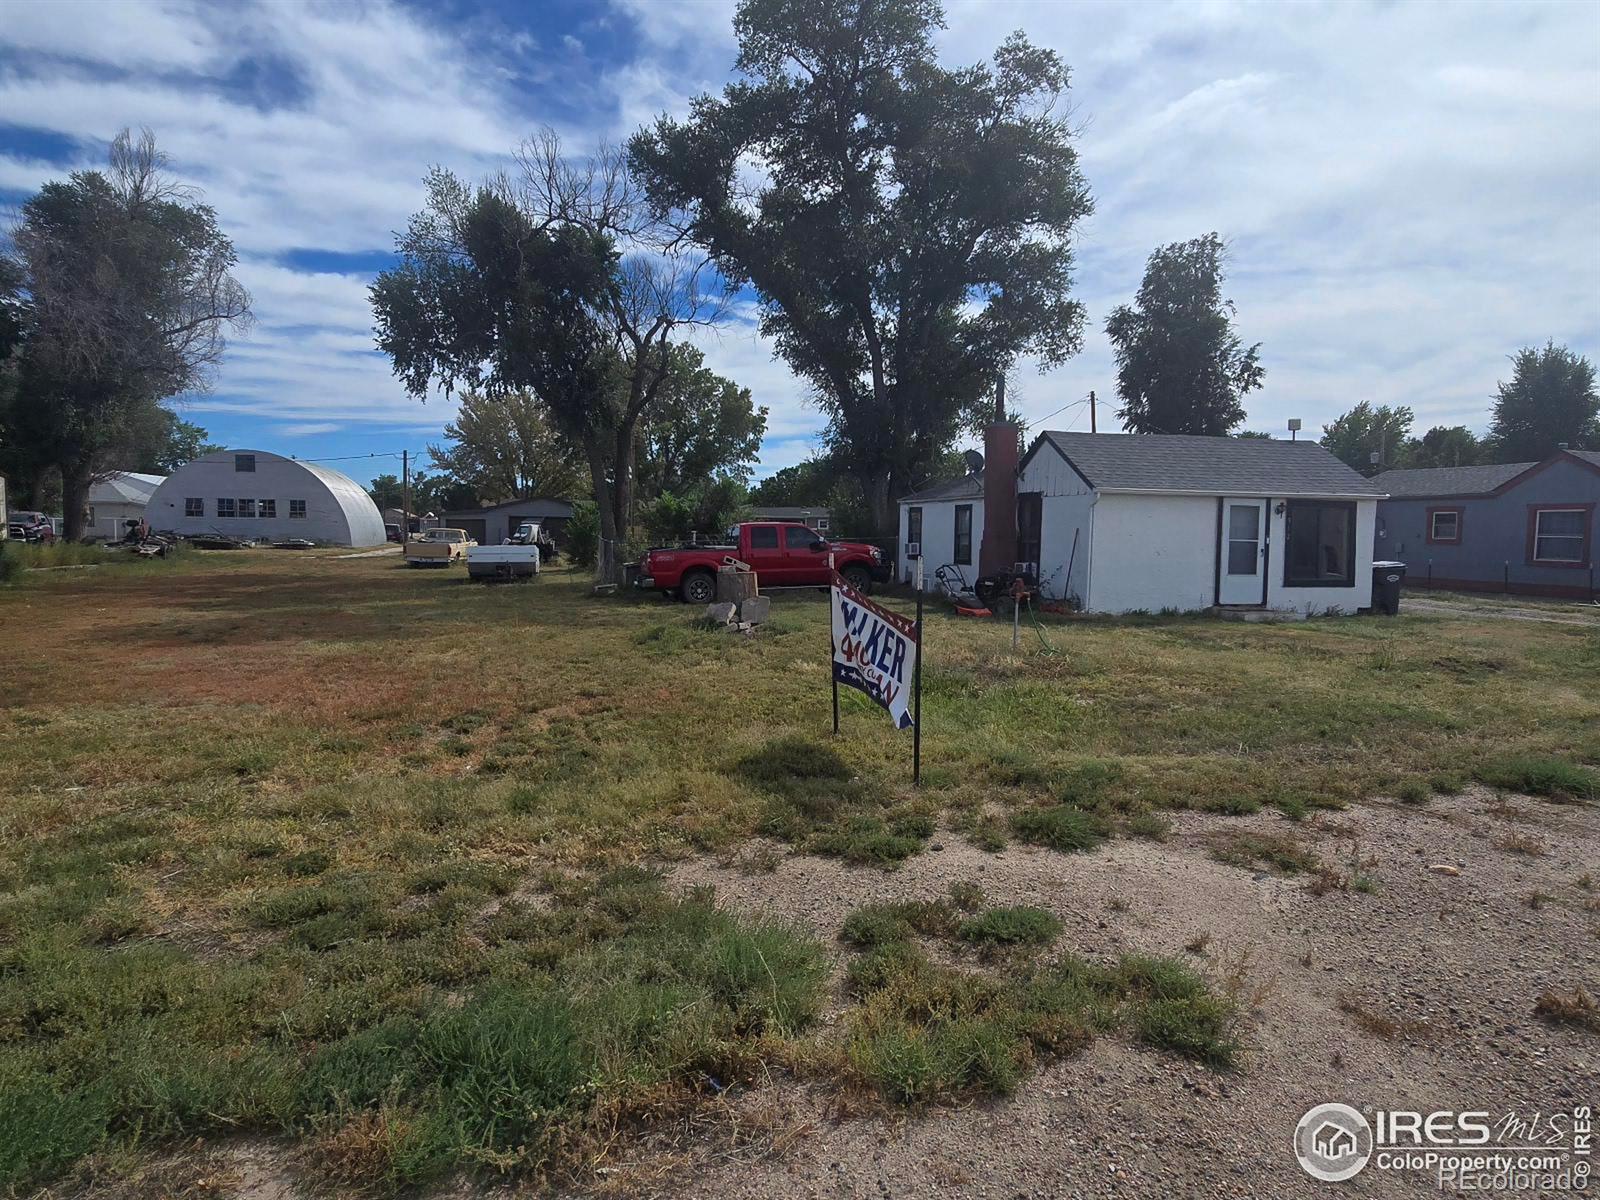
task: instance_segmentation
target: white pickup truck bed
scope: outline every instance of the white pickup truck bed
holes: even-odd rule
[[[536,576],[540,570],[540,554],[537,545],[474,545],[468,548],[466,556],[469,576],[473,578],[513,578]]]

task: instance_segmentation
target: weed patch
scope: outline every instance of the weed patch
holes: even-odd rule
[[[1490,761],[1478,767],[1476,774],[1479,781],[1491,787],[1544,797],[1559,803],[1600,801],[1600,772],[1555,758],[1527,755],[1513,755]]]
[[[1107,822],[1097,815],[1067,804],[1062,804],[1051,807],[1023,809],[1013,814],[1011,820],[1013,832],[1023,841],[1063,852],[1087,851],[1097,847],[1105,838],[1108,831]]]

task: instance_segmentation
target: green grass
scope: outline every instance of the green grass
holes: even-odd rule
[[[1023,841],[1065,852],[1090,850],[1102,842],[1108,831],[1104,818],[1066,804],[1044,808],[1030,808],[1015,812],[1012,817],[1012,830]]]
[[[1479,781],[1491,787],[1545,797],[1555,802],[1600,802],[1600,771],[1550,757],[1530,755],[1510,755],[1487,762],[1478,767],[1476,774]]]
[[[1061,930],[1061,922],[1051,914],[1034,907],[1020,906],[1016,907],[990,909],[961,923],[957,930],[957,935],[962,941],[990,945],[1047,945],[1055,940]]]
[[[894,1102],[916,1104],[977,1094],[1008,1094],[1041,1058],[1074,1054],[1101,1034],[1121,1031],[1145,1043],[1220,1069],[1236,1062],[1235,1013],[1232,1002],[1210,990],[1198,974],[1174,960],[1128,956],[1104,966],[1069,955],[1046,965],[1028,965],[1008,975],[975,974],[935,964],[917,949],[901,941],[875,949],[852,965],[848,981],[860,1004],[850,1017],[848,1059],[863,1082]]]
[[[688,609],[637,597],[597,603],[581,577],[554,570],[526,588],[469,588],[457,573],[407,571],[394,560],[244,551],[140,561],[95,550],[95,570],[23,571],[0,590],[0,623],[30,631],[0,658],[0,1130],[0,1192],[62,1177],[88,1156],[138,1155],[197,1138],[291,1135],[306,1149],[313,1190],[402,1188],[456,1169],[537,1176],[568,1156],[592,1165],[600,1132],[636,1127],[644,1114],[789,1067],[836,1084],[854,1077],[908,1102],[1014,1087],[1034,1062],[1112,1032],[1211,1063],[1230,1060],[1232,1028],[1209,990],[1112,965],[1054,958],[1037,918],[998,917],[972,892],[861,918],[840,1022],[819,1029],[826,956],[820,940],[663,892],[649,865],[741,849],[757,836],[887,870],[954,833],[996,853],[1011,840],[1078,853],[1117,836],[1164,837],[1174,810],[1307,816],[1421,779],[1452,792],[1474,777],[1492,786],[1591,801],[1600,754],[1600,637],[1577,625],[1407,617],[1246,627],[1178,617],[1048,623],[1062,654],[1010,653],[1008,628],[929,613],[922,789],[910,786],[910,739],[855,693],[841,693],[841,736],[831,735],[825,606],[809,593],[780,596],[781,620],[750,639],[701,632]],[[1240,865],[1306,870],[1291,841],[1227,846]]]

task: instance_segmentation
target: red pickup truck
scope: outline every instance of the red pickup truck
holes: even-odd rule
[[[637,586],[668,594],[675,591],[685,603],[706,604],[716,600],[716,570],[729,557],[750,564],[763,588],[795,586],[825,587],[829,584],[828,565],[831,550],[835,568],[856,590],[867,593],[873,580],[886,580],[889,574],[880,549],[863,543],[827,542],[815,531],[800,523],[748,522],[735,526],[727,544],[649,550],[642,562]]]

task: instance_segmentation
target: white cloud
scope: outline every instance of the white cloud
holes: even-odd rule
[[[1268,384],[1248,399],[1251,427],[1278,430],[1294,415],[1313,430],[1358,399],[1412,405],[1420,423],[1483,423],[1494,384],[1516,346],[1552,337],[1594,357],[1600,348],[1600,161],[1592,132],[1600,123],[1600,7],[1556,3],[1431,5],[1039,4],[1021,0],[961,0],[936,41],[947,64],[971,63],[1016,27],[1069,61],[1083,166],[1098,204],[1080,235],[1078,292],[1090,315],[1083,354],[1045,377],[1021,372],[1013,398],[1030,420],[1098,391],[1104,428],[1114,427],[1114,361],[1101,329],[1111,307],[1130,298],[1154,246],[1216,229],[1233,245],[1228,293],[1239,305],[1239,332],[1262,343]],[[434,162],[474,178],[500,165],[519,138],[548,121],[578,147],[602,136],[618,140],[663,109],[682,115],[694,94],[720,88],[733,66],[732,0],[687,4],[626,0],[584,14],[581,27],[504,27],[489,15],[444,23],[387,0],[336,6],[241,3],[224,7],[150,0],[87,5],[13,1],[0,28],[0,110],[7,124],[62,135],[83,148],[83,166],[122,125],[150,124],[180,174],[200,185],[241,251],[240,277],[255,295],[256,331],[232,345],[214,394],[193,398],[193,410],[258,414],[288,438],[330,425],[391,436],[436,437],[452,406],[409,399],[373,346],[364,277],[282,265],[285,251],[383,251],[421,201],[421,174]],[[822,419],[744,311],[721,334],[698,337],[713,367],[747,385],[771,411],[763,471],[797,462],[813,448]],[[28,190],[59,171],[31,152],[0,153],[0,189]],[[275,105],[239,81],[246,67],[267,62],[284,93]],[[1086,428],[1082,405],[1062,415]]]

